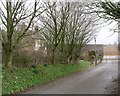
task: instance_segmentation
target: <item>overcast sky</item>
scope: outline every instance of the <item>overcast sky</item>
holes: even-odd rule
[[[96,43],[99,44],[115,44],[113,43],[118,42],[118,33],[113,31],[113,30],[110,29],[114,29],[116,27],[117,29],[117,22],[114,22],[108,25],[106,23],[106,26],[105,26],[100,29],[96,38]],[[93,40],[89,43],[95,44],[95,41]]]
[[[114,32],[109,30],[113,28],[116,26],[116,22],[111,23],[113,24],[107,25],[106,23],[106,26],[101,28],[99,31],[98,36],[97,34],[96,40],[97,44],[115,44],[113,43],[118,42],[118,34],[116,33],[113,34],[113,33]],[[95,42],[93,39],[90,43],[94,44]],[[120,1],[120,0],[114,0],[116,1]],[[34,0],[29,0],[32,1]],[[86,1],[88,2],[89,0]],[[60,0],[60,1],[61,1],[62,0]]]

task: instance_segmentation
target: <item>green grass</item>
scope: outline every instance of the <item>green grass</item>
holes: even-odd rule
[[[79,61],[79,63],[77,64],[62,64],[50,65],[46,66],[42,65],[37,66],[37,68],[38,74],[36,74],[32,71],[35,69],[29,68],[14,68],[13,72],[10,72],[6,69],[1,70],[3,71],[2,84],[2,94],[11,94],[17,92],[19,92],[23,90],[31,87],[34,86],[43,84],[52,80],[54,80],[62,76],[76,72],[84,70],[94,66],[94,65],[88,62],[84,61]]]

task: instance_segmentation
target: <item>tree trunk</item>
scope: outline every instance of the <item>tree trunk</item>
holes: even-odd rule
[[[72,61],[72,55],[69,55],[67,61],[69,63],[73,62]]]
[[[61,63],[60,61],[61,64],[66,63],[64,61],[65,57],[64,59],[64,53],[62,48],[60,51],[60,59]]]
[[[74,61],[77,62],[79,59],[79,55],[75,55]]]
[[[55,64],[55,50],[53,48],[52,52],[52,56],[51,61],[52,64]]]
[[[12,69],[12,52],[10,51],[11,52],[6,52],[5,55],[5,67]]]

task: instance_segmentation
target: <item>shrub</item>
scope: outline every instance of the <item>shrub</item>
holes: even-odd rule
[[[45,56],[43,55],[44,53],[39,50],[38,51],[32,50],[18,50],[14,52],[13,55],[13,64],[17,66],[25,66],[23,67],[28,66],[30,66],[34,64],[38,65],[39,64],[43,64],[45,60]]]
[[[98,56],[99,62],[100,63],[101,63],[103,59],[103,56],[101,55]]]
[[[90,59],[94,59],[96,56],[96,51],[91,51],[87,54],[89,54]]]
[[[89,60],[92,64],[94,62],[97,55],[96,51],[92,50],[94,51],[89,51],[88,56],[89,54]]]

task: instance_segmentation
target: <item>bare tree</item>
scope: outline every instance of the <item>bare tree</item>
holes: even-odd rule
[[[93,14],[97,14],[98,17],[99,15],[99,19],[101,19],[105,21],[105,23],[108,22],[109,24],[115,21],[118,21],[116,22],[120,23],[120,15],[119,17],[120,9],[120,2],[116,1],[106,0],[102,1],[100,0],[96,0],[96,2],[92,2],[87,5],[87,6],[90,11],[89,10],[88,15],[89,13]],[[114,32],[116,32],[116,28],[112,30],[114,30]]]
[[[12,68],[12,53],[15,47],[27,34],[28,30],[30,27],[35,17],[41,14],[44,11],[40,11],[40,8],[42,8],[37,5],[40,3],[36,1],[38,0],[35,0],[33,6],[32,5],[31,10],[28,6],[30,5],[27,5],[28,1],[20,0],[13,0],[15,1],[9,0],[9,3],[8,0],[7,0],[4,2],[1,0],[0,3],[1,3],[0,10],[0,19],[5,28],[5,30],[6,31],[2,32],[2,45],[4,50],[5,56],[5,67]],[[21,32],[18,32],[20,33],[16,35],[16,38],[13,38],[16,33],[16,29],[20,27],[18,26],[21,25],[21,30],[22,28]]]
[[[79,58],[82,47],[86,45],[94,36],[96,32],[96,31],[92,29],[95,29],[96,25],[95,21],[93,20],[92,16],[89,15],[91,14],[85,14],[86,8],[85,10],[85,6],[80,3],[73,3],[71,7],[72,8],[71,12],[71,16],[69,18],[69,23],[67,25],[67,33],[66,38],[67,50],[65,51],[67,51],[66,55],[67,53],[68,62],[71,62],[74,58],[74,62],[75,61]]]
[[[61,41],[61,34],[63,37],[64,28],[65,28],[68,16],[69,8],[69,3],[65,4],[60,3],[56,2],[50,3],[52,2],[49,2],[45,3],[45,8],[47,9],[45,13],[46,14],[43,14],[42,20],[41,20],[43,24],[45,27],[44,32],[43,30],[43,34],[46,40],[46,42],[49,47],[49,50],[50,48],[52,52],[50,56],[51,56],[51,63],[54,64],[55,62],[55,52],[57,48]]]
[[[65,3],[59,2],[46,2],[44,8],[46,8],[47,9],[43,15],[43,16],[39,18],[40,22],[41,20],[44,27],[45,25],[44,31],[43,29],[43,34],[45,38],[46,42],[46,45],[50,47],[47,49],[51,49],[52,53],[50,55],[51,59],[51,63],[55,63],[55,55],[56,53],[58,57],[59,56],[61,62],[59,63],[70,63],[74,58],[78,58],[79,57],[81,48],[91,40],[94,35],[96,31],[94,30],[93,30],[96,25],[94,22],[93,18],[90,17],[88,13],[86,16],[85,11],[85,5],[84,7],[81,3],[75,2],[76,3],[66,2]],[[50,53],[50,50],[49,51]]]
[[[91,7],[93,10],[91,10],[99,15],[99,17],[110,20],[119,20],[120,18],[120,14],[119,16],[120,10],[120,2],[111,1],[109,0],[110,1],[107,0],[103,1],[93,2],[91,3],[95,6]]]

